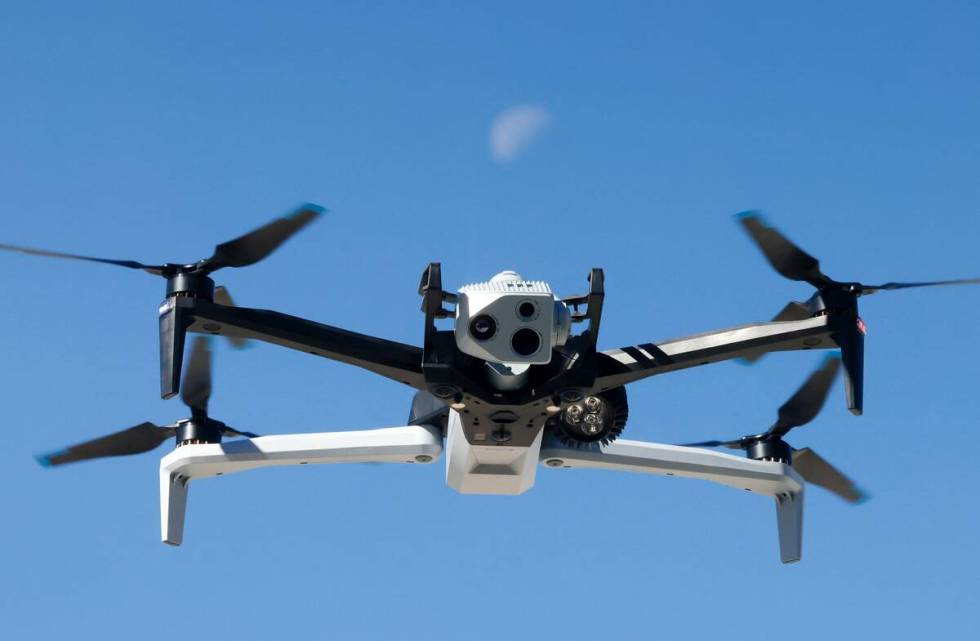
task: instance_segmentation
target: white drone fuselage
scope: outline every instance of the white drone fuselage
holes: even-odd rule
[[[374,430],[269,436],[212,444],[190,444],[179,447],[161,460],[160,474],[162,541],[178,546],[182,542],[188,486],[191,480],[269,466],[356,462],[432,464],[446,453],[446,485],[465,494],[519,495],[534,486],[537,469],[598,468],[702,479],[776,498],[781,557],[784,562],[797,561],[801,554],[803,483],[800,476],[784,462],[756,460],[698,448],[619,440],[577,447],[562,442],[538,421],[526,440],[517,445],[506,438],[495,438],[492,423],[467,435],[462,414],[469,412],[465,402],[418,392],[407,426]],[[527,281],[514,271],[501,272],[487,282],[464,286],[456,296],[454,337],[458,351],[485,363],[485,381],[502,395],[527,388],[532,366],[549,364],[555,349],[569,341],[572,316],[568,307],[543,281]],[[690,348],[687,343],[707,340],[699,336],[663,346],[670,351]],[[545,403],[533,409],[541,418],[561,409]],[[626,364],[631,356],[624,352],[610,357]],[[735,330],[750,334],[761,330],[749,327]],[[512,407],[502,406],[490,419]]]
[[[656,343],[647,342],[601,351],[597,344],[605,293],[603,269],[591,268],[587,293],[558,299],[547,284],[507,271],[454,293],[443,288],[441,263],[431,261],[422,272],[418,290],[425,319],[423,345],[416,346],[356,332],[267,309],[239,307],[211,276],[218,268],[251,266],[318,217],[324,208],[306,203],[289,215],[215,247],[213,256],[191,263],[146,264],[0,244],[0,250],[115,265],[166,278],[166,302],[159,308],[160,395],[164,400],[180,394],[193,416],[162,427],[148,422],[38,457],[45,466],[148,451],[173,437],[178,447],[160,462],[160,486],[163,541],[181,543],[188,486],[190,480],[269,466],[353,462],[433,463],[446,451],[446,484],[462,493],[516,495],[533,487],[539,463],[554,469],[597,468],[698,478],[775,497],[783,562],[800,559],[803,479],[854,503],[865,495],[850,480],[809,448],[795,449],[782,439],[789,430],[811,421],[823,403],[839,367],[843,367],[848,410],[859,415],[863,410],[864,326],[858,314],[858,297],[883,290],[925,286],[980,283],[980,278],[873,286],[832,280],[821,272],[816,260],[749,211],[738,218],[774,268],[788,279],[808,282],[818,289],[805,303],[791,302],[773,320],[740,325]],[[361,368],[416,391],[411,414],[405,426],[375,430],[263,436],[238,430],[208,416],[211,379],[207,338],[198,335],[181,383],[187,333],[224,336],[236,344],[253,339]],[[756,359],[769,352],[840,348],[842,355],[816,371],[779,411],[779,420],[765,432],[730,441],[707,441],[678,446],[618,439],[628,420],[627,386],[648,377],[738,358]],[[744,450],[745,458],[704,449],[718,445]],[[455,318],[454,329],[440,329],[437,320]],[[584,331],[571,336],[571,323],[589,323]],[[222,443],[222,436],[245,437]]]

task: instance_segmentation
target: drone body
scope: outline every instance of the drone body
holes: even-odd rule
[[[461,493],[520,494],[534,485],[537,469],[599,468],[703,479],[775,497],[782,561],[791,562],[801,557],[802,509],[805,482],[819,485],[854,503],[864,498],[854,484],[812,450],[791,448],[783,439],[790,430],[810,422],[819,413],[839,369],[843,368],[848,408],[855,414],[863,412],[864,324],[857,312],[858,297],[877,291],[935,285],[978,283],[980,279],[871,286],[832,280],[820,271],[819,263],[753,214],[743,215],[742,224],[776,270],[785,277],[810,283],[818,290],[806,303],[789,303],[773,321],[748,324],[667,341],[600,350],[597,345],[605,293],[603,270],[591,269],[588,293],[561,298],[544,282],[527,280],[511,270],[451,293],[443,289],[440,263],[428,264],[419,286],[424,316],[421,347],[365,335],[273,311],[236,306],[225,288],[216,286],[210,275],[222,267],[242,267],[260,260],[319,215],[320,208],[309,206],[216,248],[213,256],[195,263],[152,265],[1,245],[0,249],[110,264],[148,272],[167,279],[166,297],[159,310],[161,397],[170,398],[180,393],[192,416],[162,428],[149,422],[39,458],[46,465],[148,451],[173,436],[178,447],[160,462],[162,540],[173,545],[182,542],[188,485],[191,480],[266,466],[348,462],[436,463],[445,453],[447,485]],[[376,430],[267,436],[240,431],[208,416],[212,371],[206,337],[197,338],[180,388],[187,332],[225,336],[235,344],[258,340],[357,366],[417,390],[406,426]],[[830,357],[779,410],[778,420],[766,431],[734,440],[668,445],[618,439],[628,420],[627,385],[648,377],[730,359],[754,360],[771,351],[840,349],[840,357]],[[746,458],[704,449],[719,446],[743,450]],[[437,329],[436,320],[454,318],[454,329]],[[222,443],[224,436],[242,436],[246,439]]]

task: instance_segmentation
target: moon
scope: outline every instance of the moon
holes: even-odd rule
[[[517,105],[508,108],[496,115],[492,121],[489,134],[490,154],[494,161],[500,164],[506,164],[512,161],[524,151],[550,124],[552,118],[550,112],[542,106],[536,105]]]

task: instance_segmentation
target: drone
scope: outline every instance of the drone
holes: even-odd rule
[[[538,469],[606,469],[700,479],[772,497],[775,501],[780,557],[785,564],[802,559],[803,494],[807,483],[826,489],[849,502],[858,503],[867,496],[845,475],[810,448],[792,448],[784,439],[791,430],[810,423],[819,414],[838,374],[842,369],[847,407],[855,416],[863,413],[865,325],[857,310],[860,297],[883,291],[944,285],[980,284],[980,278],[873,285],[832,279],[823,273],[818,262],[754,212],[741,213],[737,220],[781,276],[811,285],[816,291],[805,301],[791,301],[772,319],[660,342],[602,350],[597,346],[604,298],[604,270],[595,267],[589,272],[587,293],[560,298],[545,281],[529,280],[511,270],[451,292],[443,288],[440,263],[432,262],[423,270],[418,290],[424,320],[421,347],[358,333],[275,311],[237,306],[226,288],[216,285],[213,276],[219,269],[245,267],[259,262],[326,211],[317,205],[304,205],[288,215],[216,247],[212,256],[193,263],[146,264],[0,244],[1,250],[108,264],[151,273],[166,280],[165,298],[159,309],[160,393],[165,400],[180,394],[191,415],[164,427],[147,422],[37,458],[45,466],[151,451],[171,438],[176,447],[160,461],[161,541],[175,546],[182,544],[189,483],[193,480],[270,466],[340,463],[395,463],[430,465],[445,457],[447,486],[464,494],[518,495],[533,487]],[[247,341],[260,341],[356,366],[415,390],[406,425],[381,429],[262,436],[225,425],[207,413],[212,387],[210,336],[223,336],[239,347]],[[731,440],[715,440],[676,445],[619,439],[628,421],[627,385],[650,377],[736,358],[752,362],[773,351],[834,350],[780,409],[770,428]],[[187,333],[197,334],[185,367],[184,356]],[[452,329],[436,328],[440,319],[452,319]],[[742,450],[740,457],[713,448]]]

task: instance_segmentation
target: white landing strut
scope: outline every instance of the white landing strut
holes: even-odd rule
[[[540,459],[547,467],[556,469],[583,468],[605,469],[701,479],[774,497],[776,502],[780,551],[782,563],[800,561],[802,553],[802,528],[804,485],[802,478],[789,466],[781,463],[754,460],[705,449],[625,440],[619,440],[596,449],[576,449],[566,447],[554,440],[550,440],[541,448]]]
[[[160,471],[161,531],[162,542],[180,546],[183,536],[188,486],[191,480],[270,466],[366,462],[427,464],[438,460],[443,451],[441,430],[423,424],[372,430],[265,436],[214,444],[198,444],[179,447],[161,460]]]

